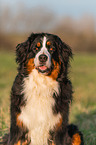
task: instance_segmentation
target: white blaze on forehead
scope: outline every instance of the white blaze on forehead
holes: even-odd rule
[[[43,42],[43,48],[46,47],[46,43],[47,39],[44,35]]]
[[[49,69],[51,65],[51,56],[46,47],[47,38],[44,36],[42,43],[42,47],[40,51],[36,54],[34,61],[36,67],[39,66],[39,57],[41,54],[45,54],[48,58],[47,62],[46,60],[46,65]]]
[[[46,47],[47,38],[44,36],[42,44],[41,53],[43,53],[49,55],[49,53]]]

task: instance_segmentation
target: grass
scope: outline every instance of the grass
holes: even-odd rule
[[[70,115],[70,122],[72,122],[78,125],[81,131],[83,132],[85,141],[85,145],[96,145],[96,109],[96,55],[92,55],[86,54],[80,55],[76,54],[78,55],[74,56],[74,60],[72,62],[72,66],[70,76],[71,74],[71,79],[73,84],[74,94],[74,100],[72,104]]]
[[[85,145],[96,145],[96,55],[82,54],[76,54],[74,57],[73,61],[71,63],[70,74],[70,78],[72,82],[73,86],[74,93],[73,95],[74,97],[72,105],[70,111],[70,118],[69,122],[72,123],[77,124],[79,128],[83,133],[84,135]],[[16,75],[16,68],[15,57],[13,53],[5,52],[0,52],[0,136],[1,136],[5,133],[6,133],[10,125],[10,113],[9,109],[10,101],[10,93],[12,85],[13,82]]]
[[[11,52],[12,53],[6,52],[1,52],[0,50],[0,136],[4,134],[9,127],[10,113],[9,109],[10,103],[10,94],[11,88],[14,78],[16,74],[16,70],[15,57],[13,53]]]

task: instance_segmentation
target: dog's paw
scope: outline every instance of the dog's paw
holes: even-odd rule
[[[81,145],[82,140],[81,139],[81,135],[78,133],[77,133],[73,135],[72,140],[72,145]]]
[[[77,126],[76,126],[72,124],[68,126],[68,133],[71,138],[72,145],[84,145],[83,137],[82,133],[78,130]]]

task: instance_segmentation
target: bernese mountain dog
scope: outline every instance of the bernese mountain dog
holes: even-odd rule
[[[72,85],[68,77],[68,73],[69,61],[72,56],[72,52],[69,46],[64,42],[57,36],[52,34],[44,33],[32,33],[28,39],[24,42],[18,45],[16,51],[16,60],[18,64],[18,73],[13,84],[11,92],[11,103],[10,107],[11,115],[11,120],[10,131],[6,145],[12,145],[83,145],[83,138],[82,134],[75,125],[71,124],[71,125],[68,124],[69,108],[70,103],[72,100]]]

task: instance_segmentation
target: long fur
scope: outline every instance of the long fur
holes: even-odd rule
[[[72,52],[69,46],[64,42],[57,36],[52,34],[43,33],[39,33],[34,34],[32,33],[28,39],[24,42],[18,45],[16,49],[16,60],[18,64],[18,73],[13,84],[11,92],[11,104],[10,108],[11,114],[11,123],[9,136],[5,145],[29,145],[52,145],[50,144],[59,145],[83,145],[83,137],[81,133],[75,125],[68,125],[69,105],[72,100],[72,85],[68,77],[68,70],[70,59],[72,56]],[[48,48],[48,57],[50,54],[51,60],[51,65],[50,69],[48,68],[48,72],[44,74],[35,68],[34,60],[37,53],[37,51],[42,44],[43,38],[46,38],[46,46],[44,41],[44,44],[47,50]],[[49,41],[47,44],[47,40]]]

